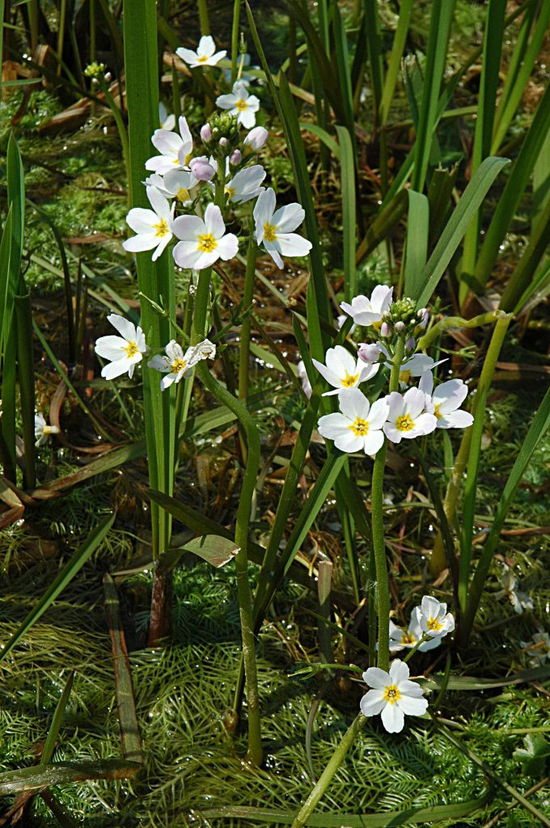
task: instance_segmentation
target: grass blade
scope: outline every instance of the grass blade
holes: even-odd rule
[[[344,291],[346,301],[350,302],[357,291],[357,283],[355,262],[356,256],[356,203],[354,150],[352,141],[348,130],[340,125],[336,127],[340,147],[341,175],[342,216],[343,220],[343,256],[344,278]]]
[[[404,295],[416,299],[421,292],[423,285],[423,277],[426,265],[430,224],[430,208],[428,198],[422,194],[408,189],[409,206],[404,267]]]
[[[25,792],[34,791],[38,792],[42,789],[54,785],[64,785],[87,780],[110,779],[123,779],[135,776],[141,768],[139,764],[117,759],[103,759],[92,762],[86,761],[63,762],[34,766],[0,774],[0,795],[4,796]]]

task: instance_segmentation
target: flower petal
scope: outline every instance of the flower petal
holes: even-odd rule
[[[386,703],[383,697],[383,691],[376,689],[368,691],[360,700],[360,707],[362,714],[366,717],[368,717],[380,714]]]
[[[382,723],[387,732],[393,733],[402,732],[404,725],[404,713],[398,706],[398,704],[386,704],[381,714]]]
[[[273,216],[273,224],[276,225],[281,233],[288,233],[296,229],[303,221],[305,217],[305,212],[302,206],[298,203],[292,203],[283,206],[276,211]]]
[[[234,258],[237,254],[239,246],[238,237],[230,233],[219,239],[217,249],[220,258],[225,261]]]
[[[389,673],[377,667],[370,667],[362,675],[364,681],[371,687],[377,689],[382,689],[392,683],[390,677]]]
[[[107,319],[110,323],[121,335],[126,341],[136,341],[136,329],[135,325],[124,317],[114,313],[108,315]]]

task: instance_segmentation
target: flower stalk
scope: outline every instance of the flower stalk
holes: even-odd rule
[[[251,307],[253,300],[254,281],[257,252],[257,246],[253,233],[251,233],[248,246],[244,286],[242,306],[245,314],[241,327],[240,340],[239,367],[239,377],[238,382],[239,398],[244,400],[248,397],[249,381],[249,356],[251,333]]]

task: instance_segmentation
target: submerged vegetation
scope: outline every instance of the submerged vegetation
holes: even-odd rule
[[[421,0],[300,0],[272,4],[207,2],[30,2],[1,8],[0,212],[0,541],[1,583],[0,825],[217,826],[550,825],[548,489],[550,403],[548,354],[550,101],[547,86],[549,5],[531,0]]]

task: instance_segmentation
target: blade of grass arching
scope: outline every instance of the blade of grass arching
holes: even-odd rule
[[[32,313],[30,295],[28,292],[25,296],[14,296],[15,312],[15,324],[17,339],[17,371],[19,386],[19,397],[24,449],[23,479],[25,488],[33,488],[36,483],[35,444],[34,419],[35,415],[35,394]]]
[[[422,98],[419,115],[419,122],[415,142],[414,167],[412,178],[412,189],[418,192],[423,191],[427,173],[435,128],[438,120],[437,112],[440,92],[445,70],[448,44],[456,0],[433,0],[431,7],[431,19],[428,39]]]
[[[484,160],[467,186],[442,233],[438,242],[426,265],[423,278],[424,286],[418,300],[418,306],[422,307],[427,304],[457,249],[469,225],[498,174],[504,166],[510,163],[508,159],[491,157]]]
[[[378,125],[384,80],[383,77],[383,67],[382,48],[379,24],[380,15],[378,7],[378,0],[364,0],[363,12],[365,17],[366,25],[368,59],[370,72],[370,76],[373,99],[373,122],[375,126]]]
[[[497,111],[494,137],[491,147],[491,153],[496,153],[500,147],[520,103],[532,73],[535,62],[539,55],[543,41],[547,33],[550,20],[550,5],[547,1],[539,4],[539,14],[529,44],[518,60],[518,70],[516,75],[511,75],[512,80],[505,87],[503,91],[503,98]]]
[[[336,126],[340,148],[341,168],[341,192],[342,204],[343,240],[344,292],[346,301],[350,302],[357,292],[357,284],[355,258],[356,254],[356,201],[355,178],[355,154],[349,132],[346,127]]]
[[[119,719],[122,754],[125,759],[143,764],[143,755],[139,727],[137,717],[130,665],[123,626],[120,611],[120,605],[116,586],[111,576],[107,572],[103,579],[106,618],[111,639],[116,695]]]
[[[0,661],[4,660],[19,643],[31,627],[38,621],[77,574],[96,549],[100,546],[113,524],[116,515],[112,514],[104,519],[95,527],[91,530],[86,539],[73,556],[61,570],[51,585],[44,594],[0,652]]]
[[[485,24],[481,75],[471,163],[472,174],[476,171],[484,158],[491,154],[491,149],[496,99],[499,77],[502,47],[504,36],[507,0],[489,0]],[[473,275],[477,256],[479,233],[481,221],[481,211],[479,211],[465,236],[463,255],[461,265],[462,271],[469,276]],[[460,285],[461,301],[464,299],[469,286],[463,280]]]
[[[61,492],[97,475],[101,474],[123,465],[127,462],[145,455],[146,449],[144,441],[129,443],[106,453],[102,456],[81,467],[74,473],[49,481],[42,487],[34,490],[30,493],[32,497],[39,500],[44,499],[51,499],[53,492]]]
[[[465,611],[468,598],[468,586],[471,562],[478,474],[481,450],[481,443],[485,422],[486,403],[498,358],[512,317],[506,315],[497,320],[485,358],[481,375],[477,387],[472,412],[474,420],[470,430],[470,440],[468,458],[466,466],[467,472],[464,488],[463,506],[461,521],[461,548],[459,564],[459,581],[458,594],[461,612]]]
[[[550,244],[550,197],[542,213],[538,218],[528,243],[515,269],[506,286],[501,298],[500,305],[501,309],[508,312],[519,312],[524,303],[528,302],[535,289],[539,289],[539,282],[533,278],[542,259],[548,251]]]
[[[429,228],[430,228],[430,210],[428,197],[409,188],[408,193],[409,205],[404,263],[404,277],[403,292],[405,296],[416,299],[422,290],[427,257]]]
[[[400,71],[402,58],[407,37],[414,0],[401,0],[399,11],[399,17],[396,30],[393,41],[392,49],[384,82],[380,104],[380,123],[382,126],[386,124]]]
[[[350,74],[350,64],[347,37],[339,6],[336,2],[333,7],[333,25],[336,65],[338,73],[338,85],[342,103],[343,113],[345,118],[344,123],[348,131],[353,150],[353,161],[356,157],[353,102],[353,92]]]
[[[532,208],[533,221],[536,221],[550,198],[550,132],[549,132],[540,151],[533,170],[533,210]]]
[[[494,124],[494,130],[496,131],[505,108],[511,92],[514,87],[518,72],[521,66],[528,45],[530,33],[536,16],[537,6],[536,0],[532,2],[527,2],[516,10],[523,15],[519,28],[514,33],[513,42],[514,46],[507,66],[506,77],[504,81],[495,115]]]
[[[158,124],[158,74],[156,0],[146,0],[139,4],[139,14],[134,0],[125,0],[123,7],[123,24],[127,104],[129,124],[129,165],[131,173],[129,184],[130,207],[148,207],[146,193],[142,183],[145,164],[151,152],[150,138]],[[175,443],[175,400],[173,392],[163,392],[153,371],[143,370],[143,383],[145,426],[150,482],[153,488],[171,494],[173,486]],[[147,301],[142,304],[141,325],[150,349],[162,348],[171,338],[169,319],[174,317],[174,274],[167,251],[154,263],[148,253],[137,253],[138,290],[154,302],[162,304],[167,312],[167,317],[159,316]],[[158,557],[168,548],[171,529],[171,517],[153,503],[151,512],[154,558]]]
[[[118,759],[99,759],[95,761],[78,761],[53,763],[46,765],[38,765],[6,772],[0,774],[0,795],[7,796],[23,792],[36,791],[55,785],[64,785],[87,780],[113,779],[123,779],[135,776],[141,768],[140,764]]]
[[[541,442],[550,426],[550,387],[538,409],[520,449],[502,492],[495,514],[492,526],[484,546],[467,594],[466,612],[459,629],[459,639],[461,646],[466,646],[471,632],[491,562],[500,540],[500,534],[509,508],[524,474],[537,447]]]
[[[476,284],[484,286],[491,275],[501,245],[531,176],[534,166],[541,151],[550,128],[550,84],[539,103],[534,117],[512,169],[505,187],[496,207],[477,261],[474,277]]]
[[[323,128],[317,124],[306,122],[299,122],[300,131],[309,131],[319,139],[330,150],[332,154],[337,160],[341,160],[340,146],[334,138]]]
[[[9,207],[0,242],[0,367],[2,371],[1,395],[2,401],[2,417],[0,417],[0,453],[5,476],[11,480],[15,480],[15,354],[13,346],[13,336],[10,340],[13,315],[13,299],[14,291],[10,280],[11,268],[11,255],[13,236],[12,230],[13,220],[13,209]]]
[[[40,759],[39,765],[46,765],[51,762],[62,724],[69,698],[72,689],[75,673],[74,671],[70,671],[66,682],[56,707],[44,745]]]
[[[442,168],[438,168],[433,171],[430,181],[428,191],[428,196],[431,220],[430,218],[429,237],[428,243],[430,248],[440,236],[441,230],[445,224],[451,210],[453,190],[455,186],[459,165],[457,164],[450,170]]]

